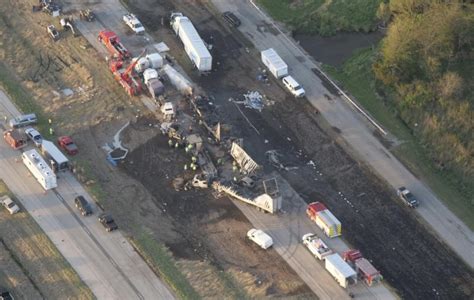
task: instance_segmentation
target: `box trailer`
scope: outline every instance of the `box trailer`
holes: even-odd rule
[[[34,149],[22,152],[22,160],[25,165],[40,184],[45,190],[53,189],[57,187],[57,180],[56,176],[50,167],[46,163],[39,153]]]
[[[212,57],[204,42],[189,19],[180,13],[173,13],[171,16],[171,25],[173,29],[176,34],[181,40],[184,46],[185,51],[190,59],[200,72],[208,72],[212,70]]]
[[[65,171],[69,169],[69,161],[67,158],[52,141],[43,140],[40,148],[43,155],[44,155],[50,166],[55,172],[61,171]]]
[[[288,75],[288,66],[272,47],[268,49],[263,51],[261,51],[261,59],[263,63],[276,78],[280,78],[284,77]]]
[[[315,234],[309,233],[302,236],[303,244],[304,244],[312,254],[320,260],[322,260],[327,256],[332,254],[333,252],[324,242],[324,241]]]
[[[27,137],[21,131],[13,129],[14,130],[8,130],[4,132],[4,138],[9,145],[14,149],[19,149],[25,147],[27,144]]]
[[[345,288],[351,284],[355,284],[357,281],[357,274],[349,265],[349,264],[344,261],[339,254],[335,253],[325,257],[325,267],[328,272],[334,277],[341,287]]]
[[[329,237],[331,238],[339,236],[342,234],[342,227],[341,223],[325,206],[325,205],[320,202],[313,202],[308,205],[306,212],[309,218],[314,221],[319,228]]]

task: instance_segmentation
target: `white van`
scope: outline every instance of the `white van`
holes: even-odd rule
[[[262,248],[267,249],[273,245],[273,241],[271,237],[267,234],[261,230],[257,229],[250,229],[247,234],[247,237],[258,245]]]
[[[21,115],[19,116],[14,118],[9,121],[9,124],[11,128],[18,128],[30,125],[33,125],[37,123],[37,117],[34,113],[32,114]]]
[[[285,86],[294,96],[298,98],[306,96],[305,95],[305,91],[297,82],[292,76],[287,76],[283,78],[282,81]]]

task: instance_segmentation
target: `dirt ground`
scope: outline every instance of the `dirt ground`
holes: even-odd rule
[[[15,215],[10,215],[4,208],[0,206],[0,289],[4,288],[12,293],[18,299],[57,299],[61,298],[76,299],[92,299],[93,295],[87,286],[83,284],[78,276],[29,214],[24,209]],[[4,186],[0,180],[0,196]]]
[[[82,37],[73,38],[68,35],[53,45],[46,35],[45,27],[51,19],[48,15],[31,13],[31,5],[37,2],[8,0],[8,5],[0,7],[0,59],[12,68],[53,120],[58,134],[72,134],[80,148],[77,160],[87,166],[88,172],[102,188],[101,204],[111,211],[123,231],[132,236],[145,231],[151,233],[155,239],[168,245],[178,261],[178,265],[201,296],[212,298],[236,298],[235,286],[252,297],[281,296],[309,297],[309,290],[274,251],[264,253],[242,238],[250,225],[228,199],[217,200],[206,191],[175,192],[171,187],[171,180],[182,171],[184,154],[178,150],[171,150],[151,119],[142,116],[143,106],[127,97],[113,79],[96,50],[80,48],[87,43]],[[391,285],[395,287],[403,298],[434,298],[436,292],[443,298],[471,298],[474,294],[473,275],[447,247],[433,237],[393,196],[380,181],[346,154],[337,143],[337,131],[327,127],[308,104],[292,99],[274,82],[267,86],[256,81],[259,63],[244,50],[246,43],[242,36],[217,22],[199,1],[129,0],[132,8],[158,39],[166,42],[175,56],[192,77],[215,99],[218,113],[226,121],[231,134],[245,138],[246,149],[269,171],[273,168],[265,162],[264,149],[279,149],[287,163],[300,167],[296,172],[282,174],[308,201],[323,200],[344,224],[345,237],[353,246],[362,250],[382,272]],[[206,40],[213,40],[217,50],[213,54],[220,67],[208,77],[199,77],[194,73],[179,43],[167,27],[162,28],[157,21],[173,9],[180,10],[191,18]],[[227,101],[229,97],[238,97],[248,89],[258,89],[275,103],[260,113],[244,109],[247,116],[259,131],[260,135],[250,128],[233,103]],[[107,163],[102,146],[111,141],[114,133],[131,118],[133,124],[125,132],[124,144],[133,150],[124,164],[117,170]],[[315,182],[313,169],[305,165],[311,158],[324,175]],[[60,94],[63,88],[72,88],[75,93],[70,98]],[[353,206],[342,200],[339,192],[343,192]]]
[[[208,77],[199,77],[191,71],[188,60],[184,57],[180,63],[188,66],[189,74],[212,96],[221,120],[225,120],[233,136],[244,137],[245,147],[259,163],[264,164],[267,171],[273,168],[265,161],[264,152],[269,149],[277,149],[282,153],[287,165],[299,167],[296,171],[282,173],[307,202],[322,200],[341,220],[344,227],[344,237],[352,246],[361,250],[382,272],[385,278],[398,292],[402,298],[416,299],[445,298],[467,299],[474,296],[474,274],[450,249],[435,237],[409,209],[403,206],[390,190],[363,165],[352,159],[344,150],[338,142],[338,128],[329,128],[309,104],[291,98],[273,82],[268,86],[256,81],[259,63],[245,52],[241,35],[228,29],[213,17],[199,1],[173,1],[174,7],[156,7],[156,16],[149,8],[153,1],[134,1],[132,7],[142,18],[146,25],[152,25],[151,21],[168,9],[180,10],[192,20],[205,40],[214,44],[213,56],[219,64],[217,71]],[[231,97],[238,98],[244,91],[255,89],[265,93],[275,104],[266,107],[262,113],[244,109],[246,115],[258,130],[259,135],[249,126],[241,126],[246,122],[233,104],[227,100]],[[199,203],[204,203],[203,196],[192,192],[188,201],[179,201],[180,209],[197,215],[198,220],[202,219]],[[164,38],[167,29],[157,28],[156,35],[167,41],[173,54],[180,51],[180,44]],[[153,190],[152,183],[148,183],[143,173],[140,178],[146,187]],[[317,169],[323,176],[316,174],[313,168],[306,165],[312,159]],[[126,166],[130,174],[142,169]],[[206,202],[213,203],[212,197],[207,197]],[[185,214],[182,218],[189,221],[189,215]],[[179,217],[180,211],[170,213]],[[181,193],[179,197],[187,197],[187,193]],[[131,154],[138,159],[140,154]]]

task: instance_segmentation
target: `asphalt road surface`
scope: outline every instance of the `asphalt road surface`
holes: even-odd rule
[[[87,284],[98,299],[173,299],[174,297],[167,287],[159,280],[155,273],[151,270],[119,231],[107,233],[97,219],[101,209],[93,205],[94,215],[86,217],[81,216],[74,206],[73,199],[78,195],[82,195],[92,203],[91,198],[80,184],[69,172],[61,173],[58,180],[58,188],[45,192],[21,161],[21,151],[11,149],[3,139],[0,143],[0,176],[5,182],[75,270],[83,281]],[[4,93],[0,91],[0,114],[4,125],[3,116],[17,115],[18,111],[11,103]]]
[[[429,188],[406,169],[376,138],[373,133],[376,129],[350,104],[340,97],[333,101],[328,101],[325,95],[331,95],[313,71],[317,67],[310,56],[303,51],[293,40],[281,32],[269,17],[250,1],[238,0],[214,0],[212,1],[219,11],[232,11],[241,19],[242,25],[238,28],[255,46],[259,50],[274,48],[287,64],[289,68],[289,72],[305,89],[307,98],[311,103],[332,126],[340,130],[340,134],[356,153],[359,159],[365,162],[395,189],[401,186],[405,186],[413,192],[420,200],[420,206],[416,211],[435,231],[470,267],[474,269],[474,233],[441,202]]]

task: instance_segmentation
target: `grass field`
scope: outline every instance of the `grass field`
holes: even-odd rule
[[[301,33],[318,33],[322,35],[332,35],[339,31],[360,31],[367,32],[374,29],[376,25],[376,12],[379,5],[382,0],[353,0],[349,1],[341,0],[304,0],[300,1],[280,0],[258,0],[258,3],[265,8],[268,13],[275,19],[285,23],[290,26],[292,30]]]
[[[394,147],[390,150],[417,176],[423,179],[430,187],[464,223],[474,230],[474,200],[469,196],[474,194],[474,186],[466,179],[461,179],[453,173],[446,171],[441,171],[435,167],[429,156],[416,137],[412,135],[410,129],[397,117],[395,108],[377,96],[375,86],[375,79],[371,68],[376,49],[366,49],[355,53],[353,57],[346,62],[340,70],[329,66],[324,66],[325,70],[356,98],[368,112],[401,141],[400,145]]]
[[[0,286],[4,286],[20,299],[37,299],[38,295],[46,299],[94,299],[94,296],[90,290],[83,282],[31,216],[20,205],[21,211],[14,215],[8,214],[5,209],[0,208],[0,238],[1,242],[0,261],[5,261],[0,266]],[[0,196],[8,195],[19,204],[4,182],[0,179]]]

